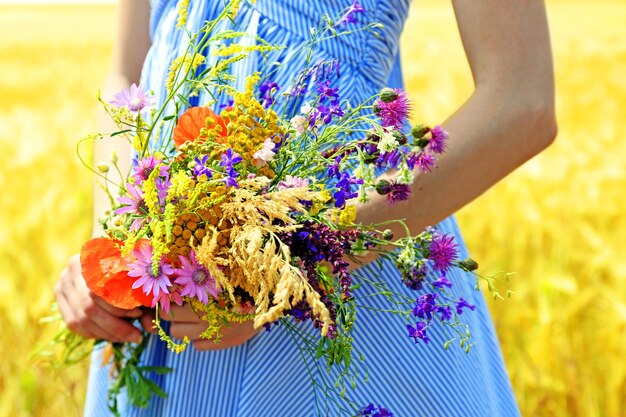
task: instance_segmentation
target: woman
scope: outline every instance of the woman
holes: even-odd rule
[[[414,234],[432,224],[462,240],[451,214],[550,144],[555,136],[553,71],[545,10],[543,0],[453,0],[457,21],[475,83],[473,95],[443,124],[451,138],[448,150],[433,173],[416,176],[410,200],[391,206],[376,199],[358,211],[359,220],[368,224],[404,217]],[[366,355],[370,380],[347,393],[357,404],[380,403],[398,416],[519,416],[484,299],[467,276],[458,272],[451,276],[456,293],[477,307],[473,313],[464,315],[477,342],[469,356],[456,347],[445,352],[440,346],[444,339],[443,329],[431,329],[431,346],[411,345],[400,318],[362,311],[355,329],[355,348]],[[195,339],[193,348],[179,355],[168,352],[158,340],[151,340],[144,359],[149,365],[172,366],[176,371],[156,381],[170,396],[165,400],[155,398],[148,410],[127,408],[127,415],[148,416],[314,416],[316,408],[310,381],[295,345],[283,328],[257,334],[248,323],[225,328],[221,343]],[[169,64],[187,44],[183,32],[175,28],[179,1],[153,0],[151,10],[148,0],[121,0],[119,33],[114,54],[115,58],[108,90],[110,94],[134,82],[141,82],[163,100],[163,83]],[[362,0],[361,21],[383,23],[382,36],[376,37],[366,31],[348,40],[336,40],[314,52],[322,59],[339,58],[343,74],[337,82],[343,97],[356,102],[372,95],[385,86],[399,87],[402,82],[397,59],[398,39],[408,12],[409,0]],[[140,310],[123,311],[109,305],[86,289],[77,257],[73,257],[61,276],[55,292],[64,319],[72,330],[83,336],[123,342],[140,340],[140,332],[125,319],[139,317],[146,330],[151,331],[150,316]],[[258,0],[255,6],[244,5],[240,19],[246,30],[271,42],[288,44],[286,55],[306,41],[308,28],[318,23],[322,10],[334,15],[351,4],[347,1]],[[86,410],[86,416],[106,415],[107,372],[95,358],[91,371]],[[183,307],[172,310],[170,332],[173,337],[196,337],[206,326],[190,309]],[[192,31],[217,13],[223,2],[216,0],[190,1],[188,23]],[[405,292],[392,265],[384,264],[382,274],[394,289]],[[296,63],[285,65],[275,80],[286,83],[295,76],[291,69],[300,67]],[[96,193],[95,218],[99,217],[107,203],[103,196]],[[380,268],[369,263],[359,271],[365,275],[381,275]],[[120,161],[130,161],[129,148],[117,147]],[[97,153],[107,159],[113,149],[99,145]],[[321,411],[330,416],[340,415],[333,407]]]

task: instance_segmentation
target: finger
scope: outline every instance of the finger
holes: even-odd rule
[[[103,309],[113,315],[119,317],[137,318],[141,316],[141,310],[137,308],[129,310],[118,308],[109,304],[106,301],[95,294],[89,289],[83,276],[80,264],[80,258],[76,255],[70,259],[67,268],[71,278],[71,282],[74,287],[76,292],[80,294],[89,294],[96,303]]]
[[[72,332],[77,334],[85,338],[97,338],[97,335],[96,335],[88,329],[84,327],[85,322],[80,322],[74,312],[69,303],[62,293],[57,295],[57,304],[62,317],[67,326]]]
[[[185,304],[182,306],[178,306],[176,305],[172,306],[169,313],[166,312],[159,308],[159,317],[164,320],[170,321],[181,322],[196,322],[202,320],[198,313],[195,312],[189,304]]]
[[[144,311],[142,316],[140,318],[140,322],[144,330],[149,333],[153,334],[157,334],[158,332],[157,328],[153,322],[155,318],[155,313],[151,310],[147,310],[149,311]]]
[[[73,288],[66,288],[64,292],[65,299],[73,312],[73,321],[67,325],[71,330],[70,324],[84,332],[91,334],[94,338],[101,338],[109,341],[122,342],[135,342],[137,343],[141,341],[141,332],[131,324],[125,320],[111,315],[94,302],[89,292],[81,294],[79,289]]]
[[[90,296],[95,303],[101,308],[106,311],[110,314],[117,317],[136,318],[142,317],[143,312],[140,308],[136,308],[129,310],[120,308],[113,306],[97,295],[90,291]]]
[[[204,322],[174,322],[170,328],[170,335],[177,339],[182,339],[186,336],[191,339],[199,339],[202,332],[208,327],[208,323]]]
[[[112,315],[95,303],[92,303],[86,308],[85,313],[90,320],[102,330],[104,334],[108,335],[107,340],[114,340],[120,342],[127,342],[140,343],[142,339],[141,332],[133,324],[126,320]]]

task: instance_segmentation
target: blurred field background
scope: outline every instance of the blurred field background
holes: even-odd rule
[[[587,417],[626,417],[626,141],[626,3],[622,1],[548,1],[557,73],[559,136],[554,145],[458,214],[469,246],[484,274],[514,270],[512,299],[490,303],[514,389],[524,416]],[[52,300],[52,287],[66,261],[90,235],[90,176],[73,154],[77,138],[95,129],[96,111],[95,88],[102,83],[109,64],[115,23],[114,6],[0,6],[0,300],[0,347],[0,416],[81,416],[87,367],[78,367],[55,379],[47,369],[34,366],[27,358],[33,347],[50,337],[50,330],[38,324]],[[438,121],[450,114],[471,92],[471,81],[448,1],[424,0],[415,3],[402,41],[406,83],[414,100],[416,119]]]

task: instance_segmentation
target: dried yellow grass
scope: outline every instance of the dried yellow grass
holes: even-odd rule
[[[622,1],[548,1],[557,69],[559,135],[556,144],[458,214],[472,256],[481,261],[481,272],[514,271],[512,299],[490,305],[523,416],[588,417],[624,417],[626,408],[626,226],[625,175],[626,140],[626,36],[623,30],[626,6]],[[0,189],[0,229],[0,317],[3,360],[0,364],[0,416],[81,416],[87,366],[71,370],[59,378],[27,361],[27,353],[38,343],[50,337],[50,331],[37,323],[52,299],[52,286],[67,259],[90,235],[90,179],[73,155],[76,140],[95,129],[95,88],[104,77],[109,62],[114,29],[114,11],[111,7],[56,8],[0,7]],[[455,109],[470,92],[471,84],[448,1],[422,0],[415,3],[403,41],[403,62],[409,93],[415,100],[415,119],[438,122]]]

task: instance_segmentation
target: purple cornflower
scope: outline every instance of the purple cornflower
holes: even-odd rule
[[[415,326],[407,325],[407,329],[409,333],[409,337],[414,339],[416,344],[419,341],[417,340],[422,339],[425,343],[429,343],[430,339],[426,336],[427,325],[422,322],[417,322]]]
[[[145,157],[140,160],[134,159],[133,162],[133,177],[140,182],[147,180],[156,167],[161,161],[153,155],[149,157]],[[159,176],[166,176],[169,168],[165,165],[161,165],[159,168]]]
[[[384,127],[392,127],[399,130],[403,127],[410,111],[410,104],[405,92],[400,89],[396,89],[392,90],[398,95],[395,100],[387,102],[379,98],[374,104],[375,113],[381,118],[381,125]]]
[[[458,253],[456,244],[453,236],[446,234],[441,234],[437,232],[434,232],[429,248],[430,253],[428,257],[433,263],[435,269],[439,271],[444,272],[450,268],[453,262],[457,257]]]
[[[195,297],[204,304],[208,304],[208,294],[215,298],[217,297],[217,290],[214,279],[208,270],[204,265],[198,263],[196,259],[195,253],[192,249],[190,253],[190,258],[179,256],[182,268],[174,270],[178,277],[174,281],[183,287],[181,294],[183,296]]]
[[[353,23],[357,23],[356,15],[360,13],[364,13],[367,11],[359,4],[358,0],[354,0],[353,4],[349,7],[339,21],[334,26],[339,26],[344,24]]]
[[[205,175],[207,179],[212,177],[212,175],[211,171],[207,166],[206,168],[206,163],[208,159],[208,155],[204,155],[201,160],[199,157],[195,157],[195,160],[196,164],[194,167],[193,171],[193,175],[197,178],[203,175]]]
[[[416,300],[416,304],[413,310],[413,314],[421,319],[425,319],[432,320],[432,315],[436,308],[435,302],[438,294],[426,294],[421,296]]]
[[[275,103],[274,93],[280,90],[279,85],[273,81],[266,80],[261,83],[259,88],[260,92],[260,96],[262,100],[263,106],[268,107]]]
[[[440,289],[444,287],[452,288],[452,283],[444,276],[443,276],[436,280],[437,281],[432,282],[432,285]]]
[[[428,146],[431,151],[435,153],[443,153],[446,147],[446,143],[448,139],[448,133],[439,125],[434,126],[430,131],[431,135],[431,139],[428,143]]]
[[[402,155],[404,151],[403,149],[397,149],[390,152],[381,153],[376,162],[376,166],[380,168],[386,168],[397,169],[399,165],[402,160]]]
[[[156,267],[153,264],[152,258],[153,252],[152,247],[149,243],[139,244],[139,249],[135,248],[133,252],[136,258],[136,262],[127,264],[130,268],[128,275],[132,277],[139,278],[133,283],[132,288],[135,289],[141,287],[146,296],[151,294],[155,298],[159,298],[160,294],[169,294],[168,287],[172,286],[169,276],[174,273],[173,267],[165,262],[165,257],[163,256]]]
[[[126,107],[133,116],[135,116],[154,107],[155,103],[155,98],[144,91],[142,87],[133,83],[129,89],[123,89],[115,95],[113,100],[110,101],[111,104],[119,108]]]
[[[331,87],[331,80],[326,80],[323,82],[319,82],[316,91],[320,97],[320,101],[327,97],[329,101],[334,104],[337,103],[338,97],[338,88]]]
[[[459,315],[463,313],[463,308],[468,308],[473,311],[476,307],[475,306],[468,303],[465,299],[461,297],[458,302],[456,306],[456,311]]]
[[[114,210],[114,214],[132,213],[144,216],[149,212],[143,197],[143,191],[127,182],[126,186],[129,196],[122,196],[117,199],[124,205],[118,209]],[[134,220],[129,231],[134,231],[140,228],[145,220],[144,218],[138,218]]]

